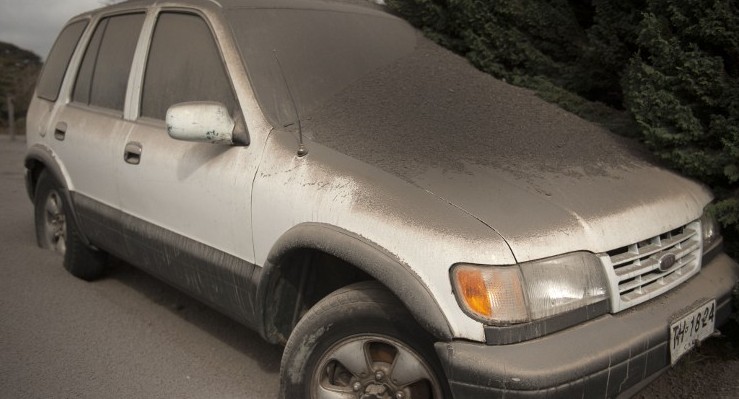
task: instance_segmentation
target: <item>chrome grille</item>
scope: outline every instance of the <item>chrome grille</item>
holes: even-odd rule
[[[640,242],[610,251],[600,256],[605,266],[611,286],[611,303],[613,312],[618,312],[653,298],[675,287],[699,271],[701,266],[702,241],[700,223],[697,221]]]

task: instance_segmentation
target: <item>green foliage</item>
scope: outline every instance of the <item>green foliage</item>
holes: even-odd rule
[[[616,132],[641,139],[655,154],[673,168],[710,186],[718,198],[713,209],[723,227],[728,250],[735,257],[739,256],[739,8],[735,0],[499,0],[490,2],[479,0],[387,0],[389,7],[423,30],[430,38],[466,57],[478,68],[510,83],[533,89],[541,97],[592,121],[602,124]]]
[[[571,85],[576,92],[592,100],[601,101],[617,108],[622,108],[622,91],[620,83],[624,68],[636,50],[636,39],[641,18],[641,11],[645,6],[645,0],[591,0],[594,12],[592,25],[587,29],[587,40],[577,66],[581,75],[580,84],[574,81]]]
[[[718,201],[713,205],[711,210],[719,222],[723,227],[722,235],[724,236],[727,252],[735,257],[739,252],[739,194],[735,190],[732,196],[730,193],[726,198]],[[739,312],[739,307],[736,308]]]
[[[650,0],[642,16],[636,40],[638,51],[627,64],[622,82],[625,104],[636,120],[645,142],[655,154],[677,170],[709,184],[718,198],[714,209],[723,228],[729,251],[735,256],[739,255],[739,154],[739,32],[739,8],[730,0],[697,1]]]

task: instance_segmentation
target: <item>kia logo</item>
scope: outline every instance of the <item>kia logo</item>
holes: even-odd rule
[[[676,262],[676,258],[674,254],[665,254],[658,259],[659,269],[661,272],[665,272],[669,270]]]

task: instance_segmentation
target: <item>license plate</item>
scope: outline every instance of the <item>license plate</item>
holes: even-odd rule
[[[670,325],[670,343],[671,363],[674,365],[679,358],[696,346],[698,342],[702,341],[711,335],[715,330],[715,321],[716,301],[712,300],[697,308],[686,316],[676,321]]]

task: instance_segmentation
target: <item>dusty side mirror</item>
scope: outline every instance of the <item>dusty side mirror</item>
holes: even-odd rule
[[[235,123],[231,117],[227,108],[219,102],[186,102],[172,105],[166,112],[166,123],[169,136],[175,139],[187,141],[204,142],[224,144],[233,144],[233,134]]]

